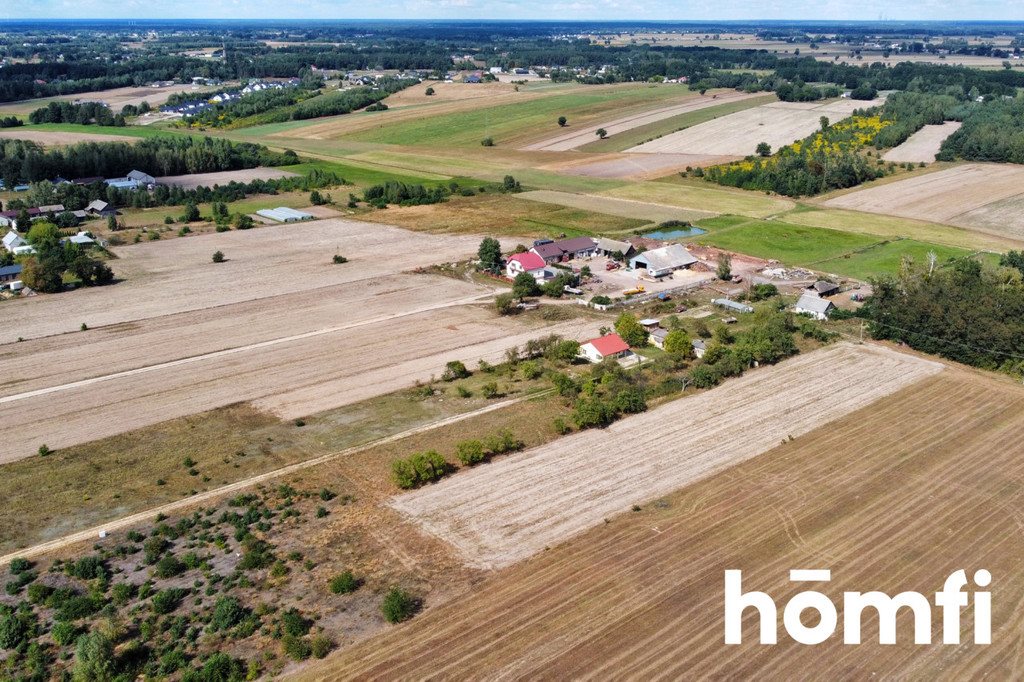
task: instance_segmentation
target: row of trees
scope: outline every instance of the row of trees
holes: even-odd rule
[[[133,170],[141,170],[156,176],[202,173],[294,164],[299,160],[294,152],[273,152],[263,146],[250,143],[238,143],[208,137],[160,136],[141,140],[133,144],[122,142],[85,142],[63,147],[45,149],[38,144],[24,140],[6,139],[0,142],[0,177],[10,187],[22,182],[35,182],[62,176],[70,179],[82,177],[121,177]]]
[[[66,123],[122,127],[126,125],[125,115],[119,114],[114,114],[108,106],[98,102],[87,102],[76,104],[65,101],[55,101],[33,111],[29,115],[29,122],[33,124],[52,123]]]

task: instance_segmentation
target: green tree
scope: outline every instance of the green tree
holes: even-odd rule
[[[29,229],[26,237],[27,241],[35,247],[38,252],[43,252],[58,248],[60,245],[61,234],[57,226],[51,222],[45,221],[36,221]]]
[[[191,203],[186,204],[185,211],[181,219],[182,222],[196,222],[202,219],[199,209],[196,204],[189,202]]]
[[[763,157],[767,157],[771,156],[771,147],[768,143],[764,142],[760,142],[756,147],[755,153],[759,156]]]
[[[97,629],[79,637],[76,647],[74,666],[72,670],[72,682],[107,682],[114,679],[115,673],[115,661],[113,644],[109,638]]]
[[[212,258],[212,262],[217,263],[222,263],[226,260],[225,256],[223,252],[218,250],[213,253]]]
[[[534,296],[539,295],[541,290],[533,275],[525,272],[521,272],[514,278],[512,286],[512,292],[513,296],[521,300],[529,296]]]
[[[456,455],[463,465],[470,466],[484,460],[486,455],[482,441],[476,440],[468,440],[458,443],[456,449]]]
[[[664,343],[664,351],[676,359],[686,359],[691,357],[693,353],[692,341],[688,333],[681,329],[674,329],[666,335]]]
[[[721,252],[718,257],[716,272],[718,279],[726,281],[732,278],[731,268],[731,256],[725,252]]]
[[[566,116],[560,116],[557,121],[559,126],[561,127],[565,127],[567,125],[568,121]]]
[[[603,128],[599,128],[596,132],[595,134],[601,139],[605,139],[608,135],[608,134],[607,130]]]
[[[250,215],[241,213],[236,215],[234,222],[236,229],[241,230],[245,230],[253,228],[256,225],[254,220]]]
[[[355,577],[351,571],[347,570],[331,579],[329,586],[331,592],[335,594],[347,594],[356,591],[360,585],[360,581]]]
[[[830,125],[830,119],[826,116],[821,116],[819,119],[820,128],[822,132],[826,132]]]
[[[497,272],[501,261],[501,246],[499,241],[491,237],[485,237],[481,242],[478,248],[478,258],[483,269],[493,272]]]
[[[639,323],[636,317],[631,312],[623,311],[616,320],[614,327],[616,332],[626,343],[632,347],[641,347],[647,344],[648,333]]]
[[[428,87],[425,92],[426,97],[427,96],[432,96],[436,93],[433,87]]]

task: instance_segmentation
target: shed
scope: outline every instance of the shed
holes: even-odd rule
[[[727,309],[739,312],[748,313],[754,312],[754,308],[746,304],[725,298],[713,299],[714,304]]]
[[[635,252],[636,248],[628,242],[615,240],[601,237],[597,240],[596,247],[599,254],[606,256],[610,256],[618,251],[627,258],[631,257]]]
[[[665,341],[670,331],[659,327],[650,331],[649,338],[652,344],[659,349],[663,349]]]
[[[804,293],[799,299],[794,307],[794,311],[799,314],[807,314],[819,320],[823,320],[827,319],[833,309],[835,309],[835,305],[830,301],[808,293]]]
[[[296,222],[314,219],[312,214],[285,207],[279,207],[272,209],[264,209],[257,211],[258,215],[268,218],[277,222],[286,223]]]
[[[89,203],[85,210],[88,214],[103,216],[116,215],[116,209],[106,202],[101,200],[95,200]]]
[[[839,285],[825,280],[819,280],[807,287],[808,291],[815,293],[819,296],[823,297],[827,297],[838,293],[840,289]]]
[[[694,355],[698,359],[703,357],[706,351],[707,346],[704,340],[698,339],[692,340],[692,344]]]
[[[22,271],[22,266],[18,264],[0,267],[0,282],[10,282],[19,279]]]
[[[668,246],[644,252],[633,256],[630,260],[630,266],[634,269],[645,269],[651,277],[660,277],[668,275],[677,270],[686,268],[698,261],[685,247],[678,244],[673,244]]]

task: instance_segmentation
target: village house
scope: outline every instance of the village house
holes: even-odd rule
[[[536,241],[530,251],[538,255],[547,263],[555,263],[574,259],[591,257],[597,253],[597,247],[594,239],[589,237],[578,237],[555,241]]]
[[[592,363],[599,363],[607,358],[621,358],[633,354],[629,346],[618,334],[613,333],[593,339],[581,345],[580,350],[580,355]]]
[[[101,200],[94,200],[87,205],[85,209],[86,213],[97,216],[104,217],[112,215],[116,215],[116,209],[106,202]]]
[[[659,327],[649,331],[649,340],[653,346],[660,349],[664,349],[665,341],[670,331]]]
[[[5,283],[17,280],[20,278],[22,271],[22,266],[17,264],[0,267],[0,283]]]
[[[532,252],[524,252],[511,255],[508,257],[506,265],[506,274],[510,279],[514,279],[517,275],[525,272],[531,275],[539,282],[543,282],[547,277],[548,270],[544,259]]]
[[[673,244],[668,246],[643,252],[632,257],[629,262],[631,267],[635,270],[643,269],[647,271],[648,276],[658,278],[669,275],[675,271],[687,268],[699,261],[689,251],[679,244]]]
[[[794,306],[794,311],[799,314],[807,314],[819,320],[824,320],[828,318],[831,313],[835,308],[835,304],[828,300],[808,293],[802,295]]]

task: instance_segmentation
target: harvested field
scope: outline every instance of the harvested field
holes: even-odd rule
[[[288,420],[353,403],[431,380],[450,359],[460,359],[472,367],[481,359],[500,361],[506,349],[544,333],[558,333],[576,338],[587,335],[588,323],[571,322],[540,330],[510,318],[497,318],[493,311],[471,306],[454,306],[423,311],[392,312],[384,317],[280,337],[220,351],[141,366],[61,384],[49,383],[44,387],[0,398],[7,409],[0,416],[0,428],[10,435],[0,447],[0,462],[27,457],[44,442],[53,449],[78,444],[239,402],[249,401],[258,409]],[[219,312],[242,326],[247,318],[228,309]],[[186,349],[193,329],[179,329],[179,343]],[[84,351],[76,353],[80,373],[89,374]],[[442,285],[446,283],[422,276],[420,286]],[[226,335],[220,335],[221,343],[232,343]],[[274,302],[287,306],[287,299]],[[173,347],[164,351],[173,356]]]
[[[514,198],[559,205],[627,218],[640,219],[650,222],[663,222],[671,220],[693,220],[716,215],[712,213],[626,199],[619,199],[594,195],[545,190],[537,190],[516,194]]]
[[[167,102],[171,95],[180,92],[210,92],[211,88],[200,88],[190,84],[156,88],[146,86],[140,87],[128,87],[51,97],[0,104],[0,116],[15,114],[27,114],[54,101],[102,101],[108,104],[112,110],[119,111],[127,104],[138,105],[145,101],[155,108]],[[222,87],[229,87],[233,83],[225,83]]]
[[[703,167],[726,163],[741,158],[736,156],[715,156],[691,154],[615,154],[587,160],[544,166],[547,168],[568,174],[602,178],[645,179],[656,178],[691,167]]]
[[[827,116],[835,122],[852,114],[854,110],[880,104],[882,100],[867,102],[852,100],[840,100],[823,103],[804,103],[776,102],[721,117],[634,147],[626,151],[638,153],[671,153],[728,156],[742,156],[753,154],[759,142],[767,142],[773,150],[807,136],[818,130],[820,116]]]
[[[509,565],[565,540],[626,509],[695,482],[765,452],[787,438],[800,436],[941,370],[943,365],[877,347],[842,344],[751,373],[701,395],[673,401],[655,410],[617,422],[607,429],[586,431],[395,498],[391,505],[458,548],[468,563],[485,569]]]
[[[70,145],[83,142],[127,142],[132,143],[136,142],[141,138],[135,137],[118,135],[49,131],[33,130],[30,126],[0,130],[0,140],[7,138],[25,140],[37,143],[45,147]]]
[[[882,156],[884,160],[899,163],[911,162],[915,163],[924,162],[929,163],[934,161],[943,141],[961,127],[962,123],[958,122],[947,122],[940,125],[926,125],[897,147],[891,149]]]
[[[217,185],[225,185],[231,182],[247,183],[257,180],[267,180],[296,176],[296,173],[273,168],[260,168],[174,176],[166,176],[157,178],[157,182],[164,185],[180,187],[184,189],[194,189],[201,186],[210,187]]]
[[[145,242],[112,249],[119,257],[109,262],[122,282],[110,286],[5,302],[5,309],[14,321],[0,332],[0,343],[76,331],[83,321],[92,328],[265,298],[293,295],[341,284],[370,281],[410,269],[463,258],[475,253],[480,239],[472,236],[428,236],[384,225],[340,219],[272,226],[255,230],[199,235],[165,241]],[[351,261],[340,267],[330,262],[334,253],[342,253]],[[226,263],[212,264],[209,256],[220,249],[228,259]]]
[[[757,217],[765,217],[782,213],[795,207],[795,202],[787,198],[714,185],[705,180],[680,179],[677,183],[662,182],[633,183],[601,192],[605,196],[677,207],[698,212],[728,214]]]
[[[969,163],[931,173],[926,173],[895,182],[876,185],[831,198],[824,202],[825,206],[885,214],[949,224],[1007,235],[1019,238],[1024,237],[1024,213],[1013,210],[1024,198],[1024,168],[1008,164],[991,164]]]
[[[960,370],[947,370],[735,467],[664,498],[636,513],[626,512],[563,545],[494,575],[468,594],[312,666],[301,679],[473,678],[478,679],[682,679],[801,679],[809,674],[826,679],[913,678],[927,679],[1018,678],[1024,621],[1019,596],[1024,590],[1024,544],[1019,525],[1024,467],[1018,448],[1024,433],[1024,391],[1008,382]],[[788,581],[790,568],[832,569],[832,583],[811,586],[841,606],[843,590],[919,591],[929,596],[956,569],[992,571],[993,645],[923,646],[910,643],[912,621],[904,611],[897,617],[897,645],[878,646],[878,618],[865,616],[861,646],[843,645],[840,629],[827,641],[813,648],[792,642],[781,627],[778,646],[758,645],[753,610],[744,618],[743,645],[723,646],[723,570],[743,569],[743,589],[767,591],[781,607],[800,588]],[[972,642],[973,609],[965,609],[960,625],[963,641]],[[941,634],[941,614],[932,611],[933,643]]]
[[[604,128],[610,136],[682,114],[734,101],[749,99],[758,95],[731,91],[727,91],[713,96],[702,96],[695,92],[692,95],[693,100],[627,116],[575,129],[570,125],[570,130],[545,140],[527,145],[524,149],[536,151],[569,151],[594,141],[596,132],[599,128]]]

